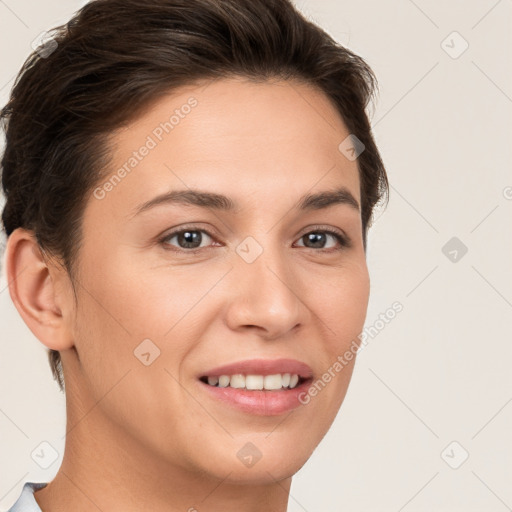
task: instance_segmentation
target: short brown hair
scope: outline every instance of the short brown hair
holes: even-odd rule
[[[374,140],[366,110],[377,89],[376,77],[364,60],[336,42],[324,31],[301,14],[289,0],[93,0],[77,12],[69,22],[51,31],[52,40],[29,56],[18,75],[9,100],[0,113],[7,142],[1,162],[3,191],[6,197],[2,220],[7,237],[19,226],[33,231],[40,247],[61,260],[73,281],[74,267],[81,239],[81,220],[89,192],[99,183],[109,157],[109,150],[106,135],[137,117],[143,107],[177,87],[198,81],[239,75],[256,81],[275,78],[300,80],[318,87],[333,102],[349,131],[363,143],[365,150],[358,156],[364,248],[374,206],[389,193],[386,172]],[[49,350],[49,358],[53,376],[64,392],[64,382],[59,351]]]

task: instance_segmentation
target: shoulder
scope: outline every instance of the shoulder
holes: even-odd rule
[[[34,497],[34,491],[44,487],[48,484],[46,483],[42,483],[26,482],[23,487],[20,495],[16,502],[12,506],[7,512],[42,512],[36,501]]]

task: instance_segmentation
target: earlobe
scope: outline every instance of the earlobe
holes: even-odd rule
[[[32,332],[46,347],[59,351],[73,347],[73,341],[66,316],[72,305],[65,303],[65,297],[58,293],[63,288],[58,286],[57,279],[65,278],[62,271],[51,265],[46,261],[33,233],[23,228],[18,228],[12,232],[7,241],[5,258],[6,274],[11,299],[26,324]]]

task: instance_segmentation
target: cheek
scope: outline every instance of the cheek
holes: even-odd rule
[[[331,355],[334,350],[337,354],[353,341],[357,339],[363,328],[366,316],[370,290],[369,275],[365,263],[348,269],[344,269],[324,280],[325,286],[315,292],[318,306],[318,313],[326,329],[326,340],[329,340],[328,351]]]
[[[128,371],[137,376],[152,381],[156,371],[163,372],[165,368],[178,377],[181,371],[180,364],[194,346],[193,340],[200,339],[203,326],[197,320],[204,312],[204,296],[215,284],[218,279],[217,273],[192,272],[188,269],[155,267],[139,265],[136,258],[130,258],[118,253],[112,248],[111,252],[106,251],[98,258],[88,260],[94,263],[99,261],[102,265],[83,267],[76,326],[75,342],[82,365],[82,369],[89,381],[95,397],[110,389]]]
[[[367,311],[370,287],[368,271],[366,265],[356,265],[350,269],[345,268],[336,273],[336,278],[332,276],[321,290],[317,290],[315,296],[310,294],[311,300],[317,299],[317,307],[316,312],[319,318],[318,326],[322,329],[323,350],[320,358],[322,362],[322,374],[318,376],[316,390],[312,390],[313,399],[323,403],[320,408],[330,419],[327,423],[334,418],[343,400],[348,389],[355,363],[357,349],[360,344],[359,336],[363,329]]]
[[[105,279],[94,278],[94,287],[102,295],[105,308],[114,315],[119,324],[128,330],[134,339],[154,338],[159,339],[172,337],[173,333],[180,331],[200,312],[206,295],[214,295],[215,291],[211,293],[219,279],[219,269],[172,265],[164,260],[157,260],[154,264],[150,258],[120,253],[116,255],[114,261],[103,263]]]
[[[172,336],[173,331],[166,337],[156,334],[170,329],[174,323],[171,312],[161,308],[160,302],[150,300],[151,286],[140,287],[135,281],[132,287],[110,273],[109,281],[92,279],[85,285],[90,293],[84,292],[80,295],[76,323],[76,346],[80,361],[81,384],[84,388],[83,400],[90,400],[89,410],[94,408],[95,414],[102,414],[116,424],[139,439],[151,449],[157,449],[148,438],[148,432],[160,432],[164,429],[173,429],[176,421],[175,410],[183,410],[186,406],[180,384],[180,364],[190,348],[182,336]],[[137,303],[147,304],[146,308],[137,307]],[[169,407],[161,407],[168,402]]]
[[[315,408],[319,418],[317,425],[320,430],[325,433],[334,420],[347,393],[355,365],[357,348],[360,344],[359,336],[363,329],[366,316],[370,289],[369,277],[366,265],[356,265],[350,271],[344,269],[337,273],[337,277],[329,279],[328,284],[314,294],[309,295],[311,301],[317,300],[318,325],[323,331],[322,339],[323,343],[321,372],[312,384],[304,401],[309,403]]]

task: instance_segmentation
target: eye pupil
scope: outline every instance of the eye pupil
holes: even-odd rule
[[[181,247],[181,242],[184,242],[186,244],[186,248],[195,248],[201,244],[202,238],[200,231],[182,231],[178,236],[178,241]],[[196,243],[198,245],[193,245]]]
[[[327,236],[323,233],[309,233],[306,237],[309,241],[313,243],[315,249],[319,247],[322,248],[323,244],[325,244],[325,236]]]

